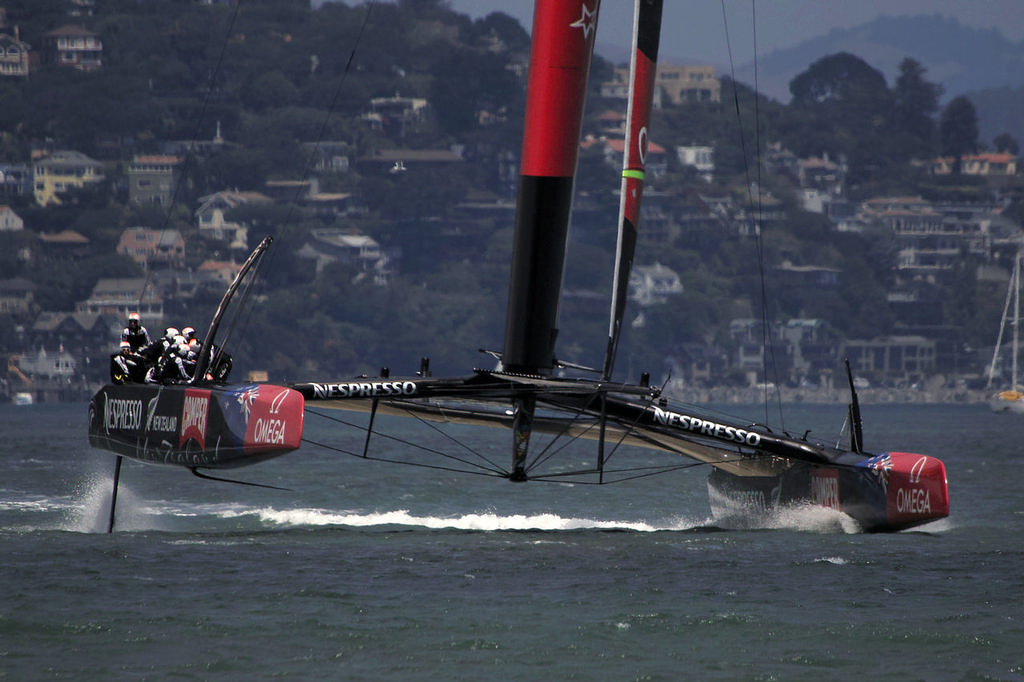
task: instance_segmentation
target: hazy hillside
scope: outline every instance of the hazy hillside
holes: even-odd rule
[[[1024,43],[1012,43],[996,31],[971,28],[939,15],[882,17],[854,29],[836,29],[823,36],[789,49],[773,52],[758,58],[758,87],[761,92],[782,102],[790,101],[789,82],[811,64],[822,57],[844,51],[856,55],[885,74],[891,86],[898,72],[899,62],[911,56],[927,68],[927,79],[944,87],[943,103],[962,93],[972,97],[979,114],[982,142],[988,143],[998,134],[1008,132],[1019,141],[1024,141],[1024,109],[1020,105],[1024,92],[1013,89],[1024,88]],[[738,66],[736,77],[741,82],[754,85],[754,64]]]

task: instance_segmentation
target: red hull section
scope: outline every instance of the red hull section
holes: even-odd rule
[[[935,458],[917,454],[896,452],[888,454],[892,464],[887,473],[886,517],[891,525],[898,527],[914,526],[924,521],[948,516],[949,510],[948,489],[945,467],[941,461]]]

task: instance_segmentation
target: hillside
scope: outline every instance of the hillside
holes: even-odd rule
[[[996,135],[1007,132],[1019,140],[1024,140],[1024,108],[1018,105],[1022,95],[1013,91],[1024,86],[1024,43],[1012,43],[996,31],[971,28],[939,15],[883,17],[853,29],[832,31],[825,35],[788,49],[772,52],[759,58],[757,64],[758,87],[764,94],[781,102],[790,101],[789,82],[810,64],[825,56],[839,52],[848,52],[858,56],[883,73],[891,85],[899,72],[899,64],[906,56],[915,59],[926,68],[928,79],[941,85],[944,91],[943,103],[959,95],[969,95],[977,108],[982,142],[989,143]],[[737,81],[754,85],[754,63],[738,66],[736,75]]]
[[[77,231],[90,242],[91,255],[74,261],[21,260],[21,244],[5,235],[0,260],[5,276],[30,279],[43,310],[71,310],[88,295],[100,275],[139,266],[113,251],[126,227],[178,230],[188,242],[187,269],[230,254],[228,245],[203,232],[194,216],[203,198],[229,189],[258,193],[315,175],[320,189],[346,206],[332,213],[281,198],[277,206],[237,208],[227,218],[247,223],[250,239],[272,232],[283,247],[238,356],[281,376],[377,371],[379,362],[401,368],[429,351],[438,370],[460,371],[475,360],[474,349],[501,344],[522,123],[528,34],[512,18],[498,14],[474,22],[438,1],[351,7],[333,2],[313,11],[292,0],[237,5],[116,1],[82,22],[104,40],[104,68],[88,74],[46,64],[28,79],[0,86],[3,162],[25,165],[58,149],[93,155],[104,168],[103,184],[64,191],[60,205],[37,206],[31,192],[11,199],[29,232]],[[992,193],[983,177],[935,179],[919,162],[940,153],[933,125],[942,113],[937,101],[897,121],[892,102],[901,95],[869,64],[849,52],[813,70],[807,61],[797,73],[820,97],[789,103],[759,97],[747,87],[723,82],[723,100],[668,105],[656,113],[650,129],[663,157],[651,175],[639,264],[659,263],[680,273],[685,294],[646,310],[622,345],[631,362],[658,370],[669,354],[717,345],[736,358],[731,320],[756,317],[764,299],[757,266],[796,283],[772,287],[769,304],[775,319],[821,318],[839,338],[873,338],[902,331],[903,315],[889,300],[929,300],[917,325],[980,348],[995,335],[991,285],[969,287],[978,264],[971,258],[920,280],[899,282],[897,243],[876,227],[838,234],[824,213],[803,210],[797,159],[842,160],[842,170],[816,190],[848,200],[846,210],[877,196],[926,196],[928,201],[958,201],[991,207]],[[590,365],[600,364],[607,306],[620,172],[610,146],[622,100],[601,98],[592,86],[584,133],[591,136],[581,158],[559,344],[564,358]],[[387,256],[387,286],[377,286],[351,263],[323,267],[298,253],[321,229],[373,237]],[[131,200],[128,169],[139,155],[182,154],[194,141],[203,143],[185,164],[172,209]],[[36,15],[39,5],[22,0],[8,18],[27,27],[22,35],[31,43],[65,17]],[[706,182],[674,152],[682,144],[714,149],[715,176]],[[611,63],[597,58],[590,74],[594,86],[612,79]],[[0,318],[0,344],[17,342],[17,322]],[[753,170],[756,176],[760,245],[751,232]],[[808,270],[827,274],[829,286],[815,289],[799,277]],[[311,149],[333,148],[329,162],[311,165]],[[194,314],[194,304],[178,301],[172,315]],[[769,163],[761,153],[770,143],[779,153]]]

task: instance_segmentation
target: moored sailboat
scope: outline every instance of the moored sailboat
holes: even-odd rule
[[[1010,387],[991,395],[988,402],[993,411],[1024,414],[1024,389],[1019,382],[1018,359],[1021,280],[1021,262],[1022,256],[1019,251],[1014,260],[1014,265],[1007,290],[1007,294],[1000,323],[1000,328],[988,374],[987,388],[991,389],[1001,357],[1000,353],[1006,327],[1009,321],[1012,331],[1010,346],[1011,363]]]

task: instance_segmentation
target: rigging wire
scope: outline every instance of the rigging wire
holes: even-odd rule
[[[479,453],[463,443],[458,444],[484,461],[493,468],[489,470],[481,464],[451,454],[447,452],[428,447],[394,435],[382,432],[373,432],[377,435],[388,440],[428,453],[438,455],[444,458],[460,462],[465,465],[475,467],[472,473],[483,473],[479,470],[486,470],[492,475],[507,476],[508,472],[485,458]],[[355,423],[306,408],[307,413],[365,432],[367,428]],[[366,459],[403,463],[401,460],[393,460],[375,457],[366,457],[362,454],[353,452],[319,443],[303,437],[303,441],[340,452]],[[461,471],[457,469],[449,468],[448,470]],[[448,434],[446,434],[452,440],[456,440]],[[420,422],[425,421],[417,417]]]
[[[312,170],[329,123],[337,106],[344,85],[347,79],[357,52],[361,43],[368,24],[375,1],[370,0],[366,4],[366,11],[338,84],[334,91],[330,103],[318,130],[317,135],[306,161],[300,181],[297,186],[295,193],[288,205],[288,211],[279,234],[280,243],[284,243],[285,236],[294,225],[299,196],[308,179],[312,174]],[[250,306],[246,311],[242,327],[243,332],[248,326],[253,314],[253,310]],[[266,280],[257,271],[256,276],[260,293],[264,290]],[[278,249],[273,249],[267,263],[267,269],[271,270]]]
[[[287,231],[293,227],[293,219],[302,187],[312,174],[312,170],[329,123],[337,106],[344,85],[349,75],[355,57],[361,43],[371,15],[376,0],[370,0],[366,5],[366,11],[355,39],[340,80],[333,93],[330,103],[318,130],[315,141],[306,161],[301,178],[295,194],[288,206],[289,211],[285,219],[285,224],[279,236],[282,242]],[[274,254],[272,252],[268,267],[273,263]]]
[[[472,461],[451,455],[443,451],[430,448],[406,439],[383,432],[374,432],[376,435],[428,454],[438,455],[473,468],[469,469],[407,460],[375,456],[369,456],[340,447],[302,437],[304,443],[356,458],[391,464],[397,464],[456,473],[466,473],[490,477],[508,478],[509,472],[499,467],[489,469]],[[670,465],[646,466],[604,470],[605,476],[613,476],[619,474],[633,474],[616,478],[593,481],[574,479],[571,483],[583,485],[602,485],[622,482],[709,465],[699,461]],[[598,469],[587,469],[563,472],[555,472],[529,477],[530,482],[565,483],[567,478],[598,474]],[[363,426],[341,419],[335,418],[307,408],[306,412],[358,430],[366,430]],[[470,448],[463,443],[459,443],[473,454],[490,464],[489,460],[482,454]],[[417,419],[422,422],[437,429],[441,434],[457,440],[426,420]]]
[[[186,178],[189,165],[195,156],[195,150],[217,80],[222,70],[227,48],[244,1],[237,0],[232,11],[215,66],[209,78],[202,106],[194,126],[191,141],[165,214],[158,239],[160,244],[169,230],[171,215]],[[315,142],[305,165],[299,188],[310,177],[313,165],[330,120],[339,101],[341,92],[368,24],[375,0],[370,0],[366,5],[365,13],[340,81],[333,94],[329,107],[319,128]],[[246,329],[252,314],[252,307],[246,306],[238,309],[246,314],[243,321],[241,311],[236,315],[228,330],[228,338],[241,322],[241,330]],[[256,268],[243,296],[243,303],[247,301],[256,284],[262,293],[265,279],[259,275],[261,268]],[[279,236],[281,240],[293,224],[299,189],[289,204],[289,211]],[[146,292],[152,282],[153,272],[150,268],[139,295],[137,307],[141,308]],[[277,250],[272,250],[267,265],[268,269],[272,264]],[[226,348],[226,341],[222,341],[219,345]],[[213,339],[203,341],[213,343]]]
[[[198,140],[201,126],[204,122],[217,79],[221,71],[229,41],[234,29],[243,1],[237,0],[231,14],[214,69],[210,75],[202,105],[194,126],[191,141],[185,155],[181,170],[175,183],[167,209],[164,216],[157,243],[162,244],[165,236],[168,231],[172,212],[186,178],[189,165],[195,155],[196,144]],[[137,306],[140,309],[145,299],[145,294],[152,280],[153,270],[147,267],[147,275],[139,295]]]
[[[748,201],[758,266],[761,302],[761,330],[763,355],[762,368],[764,392],[765,423],[769,421],[768,411],[770,395],[775,394],[781,429],[785,430],[774,345],[771,338],[771,322],[768,309],[768,295],[764,248],[761,226],[761,219],[764,213],[764,193],[762,183],[760,158],[761,152],[756,17],[756,0],[751,0],[752,36],[754,51],[754,94],[753,98],[754,120],[754,140],[755,148],[757,197],[753,193],[750,166],[747,153],[747,145],[741,113],[725,0],[721,0],[721,5],[732,83],[734,109],[739,130]],[[769,383],[769,366],[774,381]]]

